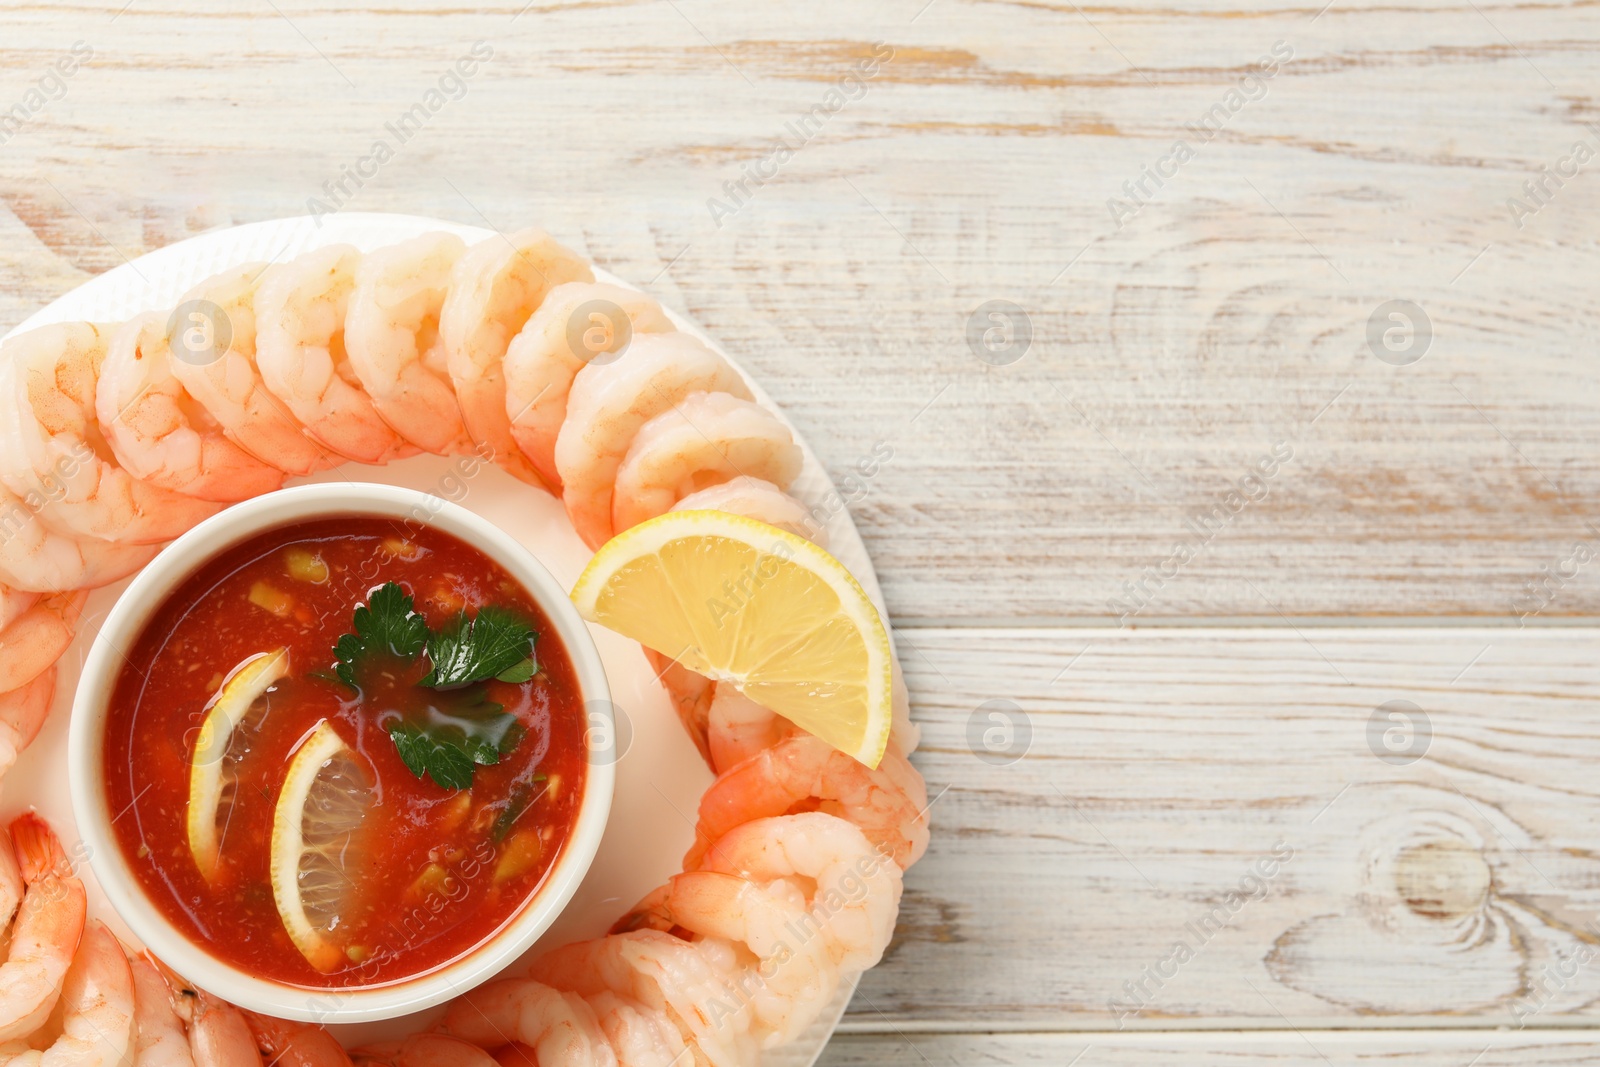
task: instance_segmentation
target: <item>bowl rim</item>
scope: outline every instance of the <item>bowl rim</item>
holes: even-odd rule
[[[553,923],[573,897],[597,853],[612,804],[615,780],[614,754],[591,739],[616,737],[609,685],[593,638],[563,589],[533,553],[495,523],[435,495],[391,485],[341,482],[305,485],[279,490],[230,506],[175,539],[135,576],[107,615],[86,656],[72,706],[68,740],[69,787],[74,814],[90,866],[113,909],[150,950],[199,987],[242,1007],[298,1021],[333,1023],[377,1021],[406,1015],[437,1005],[487,981],[521,956]],[[428,972],[378,986],[345,989],[297,986],[255,976],[211,954],[174,927],[142,890],[113,835],[101,762],[110,695],[127,647],[171,593],[203,564],[234,544],[276,527],[340,515],[368,515],[410,521],[451,534],[490,556],[520,582],[549,618],[571,659],[587,721],[588,763],[578,815],[561,855],[521,911],[478,945]]]

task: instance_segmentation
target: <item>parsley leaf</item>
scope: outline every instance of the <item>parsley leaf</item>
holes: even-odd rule
[[[404,763],[419,779],[427,775],[442,787],[452,789],[471,788],[475,765],[493,766],[513,750],[525,734],[525,727],[499,704],[489,700],[483,685],[437,694],[423,716],[403,716],[387,728]]]
[[[470,621],[464,611],[459,612],[440,632],[430,635],[426,644],[433,670],[418,684],[429,687],[445,689],[507,675],[504,681],[525,681],[532,677],[534,666],[530,653],[535,635],[533,629],[519,616],[504,608],[485,606]]]
[[[523,683],[532,679],[539,669],[532,655],[510,668],[495,675],[496,680],[508,683],[517,684]]]
[[[349,687],[359,691],[355,669],[371,653],[387,653],[408,660],[415,658],[428,643],[430,635],[425,619],[413,610],[413,599],[397,584],[390,581],[371,593],[367,603],[356,608],[353,617],[354,632],[341,636],[335,646],[337,676]]]

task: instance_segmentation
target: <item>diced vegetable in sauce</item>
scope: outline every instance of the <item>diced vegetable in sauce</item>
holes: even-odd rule
[[[299,581],[320,584],[327,582],[330,575],[329,568],[319,553],[300,546],[293,546],[285,551],[285,567],[289,576]]]
[[[295,602],[292,596],[281,591],[265,581],[256,581],[250,588],[248,598],[251,603],[281,618],[290,616],[293,611]]]

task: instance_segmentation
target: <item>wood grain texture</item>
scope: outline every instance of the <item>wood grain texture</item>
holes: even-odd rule
[[[1005,1064],[1017,1067],[1190,1067],[1197,1063],[1222,1067],[1313,1067],[1404,1064],[1408,1067],[1517,1067],[1528,1065],[1591,1065],[1600,1061],[1600,1042],[1588,1034],[1464,1032],[1460,1034],[1320,1031],[1261,1034],[1217,1033],[1186,1035],[846,1035],[835,1036],[818,1067],[925,1067],[950,1064]]]
[[[301,2],[237,6],[108,2],[10,5],[0,15],[0,108],[20,101],[78,40],[95,54],[0,147],[0,323],[12,323],[76,282],[138,253],[212,226],[306,211],[310,199],[512,226],[537,219],[606,265],[694,315],[752,366],[842,479],[882,440],[895,456],[860,484],[854,507],[902,622],[1106,619],[1148,568],[1171,570],[1135,618],[1448,615],[1511,619],[1530,582],[1596,535],[1600,464],[1600,320],[1590,298],[1600,262],[1600,161],[1548,179],[1579,139],[1600,149],[1594,83],[1600,16],[1593,4],[1217,5],[1143,9],[1104,5],[907,0],[809,5],[804,11],[724,3],[402,4],[356,13]],[[1018,362],[993,367],[968,346],[968,318],[989,299],[1013,300],[1030,319],[1033,342]],[[1419,303],[1434,334],[1420,363],[1391,367],[1368,348],[1369,317],[1393,298]],[[1230,510],[1182,567],[1166,565],[1195,513],[1213,510],[1276,442],[1294,451],[1258,501]],[[480,39],[494,56],[403,145],[389,130]],[[894,54],[801,144],[791,129],[882,41]],[[780,136],[798,149],[729,217],[714,218],[707,203],[767,159]],[[1590,568],[1559,584],[1538,620],[1594,615],[1600,590]],[[382,138],[396,153],[358,187],[344,178]],[[1183,139],[1194,152],[1160,187],[1144,176]],[[1270,79],[1245,80],[1275,45],[1293,54]],[[1518,226],[1505,201],[1514,195],[1539,208]],[[1532,176],[1546,183],[1542,206],[1521,191]],[[1118,227],[1109,198],[1139,207]],[[1210,112],[1214,136],[1191,130]]]
[[[1596,630],[1279,630],[912,631],[902,636],[908,679],[925,728],[917,760],[929,784],[936,847],[909,873],[899,932],[884,962],[865,977],[849,1018],[892,1033],[978,1018],[997,1028],[1115,1030],[1235,1025],[1275,1029],[1421,1025],[1548,1026],[1593,1020],[1600,1000],[1600,797],[1593,769],[1600,754],[1600,673]]]

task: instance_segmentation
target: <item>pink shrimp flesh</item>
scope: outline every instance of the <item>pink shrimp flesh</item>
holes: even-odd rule
[[[928,836],[925,794],[920,777],[896,751],[888,751],[878,769],[870,769],[809,734],[796,733],[725,771],[701,798],[695,845],[685,859],[685,869],[697,868],[711,844],[737,826],[755,819],[780,815],[809,806],[842,817],[859,827],[873,842],[886,848],[903,868],[915,863],[926,849]]]
[[[18,866],[26,887],[14,926],[7,958],[0,966],[0,1042],[31,1034],[46,1020],[61,994],[62,984],[80,940],[85,923],[85,893],[81,883],[74,874],[58,838],[48,825],[36,815],[28,812],[13,822],[11,829]]]

